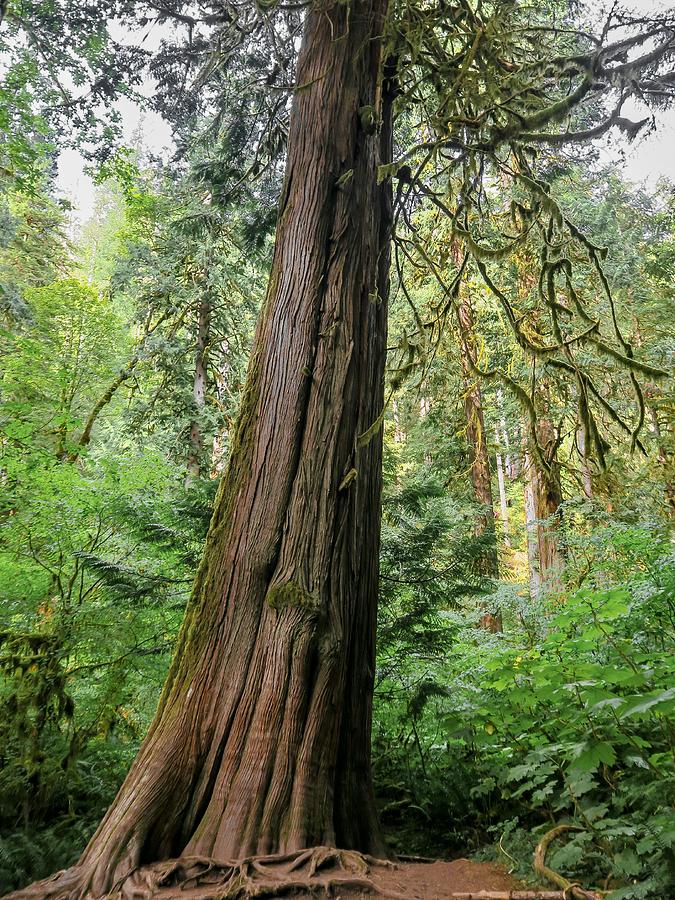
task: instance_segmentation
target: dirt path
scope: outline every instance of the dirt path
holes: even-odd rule
[[[373,900],[378,897],[402,900],[452,900],[454,893],[477,893],[481,891],[511,891],[525,889],[524,885],[509,875],[499,864],[458,859],[453,861],[436,861],[429,863],[398,863],[390,868],[371,866],[367,880],[371,882],[376,891],[342,886],[337,882],[333,882],[328,895],[335,900]],[[324,895],[319,886],[325,877],[318,873],[312,878],[315,893],[295,893],[296,900],[313,900]]]
[[[371,874],[374,882],[383,893],[397,893],[413,900],[448,900],[457,892],[477,892],[483,890],[515,890],[523,886],[500,866],[494,863],[476,862],[465,859],[458,859],[453,861],[436,861],[432,863],[399,863],[395,868],[378,870],[374,868]]]

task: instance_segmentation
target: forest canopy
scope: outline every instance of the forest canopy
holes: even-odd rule
[[[308,896],[333,889],[346,896],[386,895],[387,860],[415,897],[417,864],[471,857],[475,880],[466,886],[448,873],[427,895],[441,900],[481,889],[563,897],[663,900],[675,890],[675,584],[671,530],[675,507],[672,382],[675,189],[668,177],[629,180],[619,161],[658,133],[675,97],[675,10],[588,5],[574,0],[240,2],[4,0],[0,13],[0,894],[24,898],[180,897]],[[62,192],[65,151],[92,179],[93,212],[77,216],[83,197]],[[171,128],[171,149],[159,154],[142,116]],[[125,118],[132,108],[141,118],[132,136]]]

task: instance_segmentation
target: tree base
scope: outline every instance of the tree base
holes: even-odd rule
[[[6,900],[104,900],[147,900],[154,898],[169,900],[241,900],[290,896],[335,896],[344,890],[348,896],[374,895],[394,900],[406,900],[404,895],[382,891],[370,876],[372,868],[394,868],[394,863],[354,851],[321,846],[291,853],[249,857],[239,861],[226,862],[198,856],[182,857],[146,865],[135,870],[106,895],[96,898],[88,889],[86,872],[75,867],[9,895]]]

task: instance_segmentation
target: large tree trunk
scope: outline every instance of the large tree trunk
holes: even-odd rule
[[[390,184],[377,182],[377,169],[391,157],[391,88],[383,74],[381,39],[386,0],[356,0],[309,11],[298,67],[286,172],[269,289],[256,333],[252,358],[227,472],[222,480],[203,558],[157,715],[126,781],[70,877],[78,880],[78,892],[101,896],[138,865],[179,855],[223,859],[286,851],[322,844],[383,853],[370,778],[370,741],[380,524],[381,432],[359,440],[378,419],[383,405],[391,207]]]

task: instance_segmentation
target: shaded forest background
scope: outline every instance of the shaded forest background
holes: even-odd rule
[[[550,865],[568,878],[613,889],[612,898],[664,898],[673,885],[675,830],[671,806],[675,781],[675,583],[669,529],[675,507],[668,384],[652,373],[669,366],[673,343],[673,266],[675,262],[675,193],[666,181],[649,191],[626,182],[592,155],[560,154],[551,157],[545,178],[566,216],[608,254],[604,264],[623,331],[644,362],[645,424],[639,447],[621,423],[634,412],[629,379],[617,360],[586,358],[606,407],[605,467],[589,458],[577,397],[542,366],[534,367],[498,314],[476,263],[462,267],[458,311],[430,341],[443,301],[435,273],[414,254],[397,256],[394,273],[385,420],[385,493],[373,754],[378,805],[388,838],[395,851],[432,857],[474,853],[497,857],[521,875],[528,872],[533,845],[554,824],[571,823],[578,829],[551,855]],[[269,271],[283,147],[283,128],[251,157],[245,109],[225,122],[185,115],[179,160],[167,166],[147,152],[141,139],[91,163],[97,180],[95,214],[80,230],[70,230],[68,204],[54,194],[57,141],[35,106],[27,63],[20,60],[4,75],[3,98],[12,97],[0,147],[0,399],[0,890],[16,888],[75,861],[116,792],[152,718],[201,551],[246,369],[252,333]],[[534,309],[537,264],[524,245],[500,262],[501,284],[521,310]],[[450,271],[459,252],[448,227],[428,210],[414,224],[435,267]],[[532,389],[538,411],[536,444],[524,402],[502,380],[480,377],[486,359]],[[499,182],[485,189],[494,209],[502,202]],[[263,73],[267,60],[251,55],[246,65]],[[590,264],[586,291],[598,292]],[[601,315],[613,314],[601,295]]]

